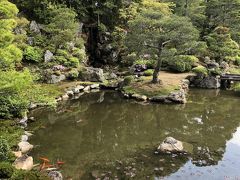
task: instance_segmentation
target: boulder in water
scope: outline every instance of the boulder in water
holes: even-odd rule
[[[160,145],[158,148],[158,151],[163,152],[169,152],[173,153],[180,152],[184,152],[184,150],[183,143],[181,141],[177,140],[172,137],[167,137]]]

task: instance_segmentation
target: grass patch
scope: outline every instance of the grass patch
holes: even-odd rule
[[[141,78],[133,82],[129,85],[124,87],[123,89],[126,93],[131,94],[136,94],[145,95],[149,97],[158,96],[168,95],[173,91],[179,90],[180,89],[179,85],[174,85],[176,84],[171,85],[159,84],[155,84],[151,83],[151,77],[141,77]]]

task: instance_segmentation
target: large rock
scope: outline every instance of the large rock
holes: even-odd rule
[[[19,150],[24,154],[29,152],[29,151],[33,149],[33,144],[32,146],[29,142],[23,141],[19,143],[18,144]]]
[[[36,33],[36,34],[40,34],[41,33],[39,25],[35,22],[37,21],[31,21],[30,26],[30,31]]]
[[[62,81],[66,80],[66,76],[64,74],[58,75],[60,76],[53,74],[51,75],[50,76],[50,77],[47,81],[47,83],[51,84],[55,84]]]
[[[174,137],[167,137],[159,146],[157,150],[160,152],[165,153],[193,153],[193,145],[186,142],[182,142],[173,138]]]
[[[167,99],[173,102],[178,103],[185,104],[187,102],[186,98],[186,94],[184,90],[178,90],[180,91],[172,92],[171,92],[169,96],[168,95]]]
[[[28,170],[28,171],[32,170],[33,166],[33,158],[30,156],[25,155],[23,156],[22,156],[16,159],[14,163],[13,162],[13,166],[17,169],[22,170]]]
[[[52,52],[48,50],[47,49],[44,55],[44,61],[45,63],[50,62],[53,58],[54,56]]]
[[[103,69],[90,67],[86,67],[80,74],[80,76],[81,80],[86,81],[99,82],[103,82],[105,80],[104,76]]]
[[[172,137],[167,137],[160,145],[158,148],[158,151],[163,152],[169,152],[173,153],[180,152],[184,152],[183,142],[182,144],[182,142],[177,140]]]
[[[189,77],[190,83],[191,86],[203,88],[210,89],[216,89],[220,88],[221,84],[221,82],[220,77],[216,76],[201,76],[197,75],[199,76],[193,76]]]

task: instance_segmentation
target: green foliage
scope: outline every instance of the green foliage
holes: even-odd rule
[[[29,102],[27,97],[29,92],[25,91],[30,88],[33,83],[33,81],[32,77],[29,72],[25,70],[24,72],[10,71],[0,71],[0,93],[5,95],[0,97],[0,117],[4,117],[9,118],[13,115],[14,116],[21,116],[24,110],[26,110]]]
[[[128,76],[124,78],[124,85],[127,86],[131,84],[132,81],[133,83],[134,77],[132,76]]]
[[[5,140],[1,135],[0,138],[0,161],[4,161],[8,160],[8,157],[10,152],[10,148],[8,143],[7,140]]]
[[[228,73],[235,74],[240,74],[240,68],[232,68],[228,70],[230,72]]]
[[[239,43],[240,42],[239,35],[240,25],[239,27],[240,21],[239,11],[240,7],[240,1],[238,0],[212,0],[208,2],[207,3],[206,14],[209,18],[207,22],[208,24],[208,28],[211,30],[219,26],[229,27],[232,34],[233,39]]]
[[[144,75],[147,76],[152,76],[154,72],[154,70],[152,69],[147,69],[149,70],[144,71]]]
[[[193,24],[199,28],[199,29],[203,28],[204,24],[206,20],[205,9],[206,11],[206,4],[204,0],[163,0],[163,2],[173,2],[175,5],[174,9],[174,13],[181,16],[186,16],[190,18]]]
[[[29,46],[25,49],[24,54],[24,59],[27,61],[34,62],[38,62],[38,63],[42,61],[43,57],[43,52],[39,47],[35,47]]]
[[[11,177],[11,180],[50,180],[49,176],[48,178],[44,173],[34,170],[30,171],[19,170],[15,170]]]
[[[200,75],[208,75],[208,71],[207,68],[206,68],[203,66],[200,66],[193,68],[192,71],[197,74]]]
[[[49,34],[50,42],[55,45],[56,50],[58,48],[59,48],[60,45],[66,45],[66,43],[72,41],[76,35],[77,33],[77,28],[78,24],[76,22],[76,13],[72,10],[68,8],[56,8],[51,11],[52,15],[50,19],[50,23],[45,27],[46,32]]]
[[[78,69],[72,69],[68,74],[68,78],[72,80],[77,79],[79,77],[79,73]]]
[[[56,54],[58,56],[65,56],[63,57],[68,58],[69,56],[69,52],[67,50],[61,49],[57,49]]]
[[[34,83],[34,79],[28,70],[24,70],[23,72],[18,72],[13,70],[11,71],[0,71],[0,94],[2,94],[5,96],[0,96],[0,117],[5,118],[17,117],[22,116],[24,112],[28,109],[30,102],[37,102],[46,103],[50,105],[54,105],[55,101],[53,94],[54,94],[52,90],[49,89],[47,90],[43,88],[39,85],[35,85]]]
[[[12,174],[14,173],[14,169],[12,165],[9,163],[5,162],[1,162],[0,165],[0,177],[4,179],[8,179],[11,178]]]
[[[179,72],[186,72],[191,71],[193,66],[198,62],[198,58],[194,57],[196,56],[184,55],[178,55],[180,56],[176,56],[171,60],[169,62],[169,67],[173,70]]]
[[[136,53],[132,52],[134,53],[127,54],[127,55],[122,57],[122,59],[121,63],[124,65],[128,66],[132,66],[138,57],[137,57]]]
[[[14,68],[16,63],[20,62],[22,58],[22,54],[21,52],[13,43],[15,37],[12,31],[16,26],[17,24],[15,20],[16,19],[14,19],[18,12],[18,10],[15,5],[11,3],[6,0],[2,0],[0,3],[0,69],[7,69]]]
[[[239,45],[235,41],[231,39],[231,35],[228,28],[224,27],[217,27],[213,32],[206,37],[206,39],[209,49],[212,58],[216,59],[218,62],[225,61],[229,62],[230,61],[235,61],[239,59],[240,54]]]
[[[240,83],[235,83],[232,88],[234,91],[240,92]]]
[[[72,54],[74,57],[78,58],[79,61],[82,62],[85,60],[86,60],[87,56],[86,58],[86,55],[84,47],[83,49],[78,48],[74,48]]]
[[[1,19],[8,19],[13,18],[17,15],[18,11],[17,7],[13,4],[11,3],[7,0],[1,0],[0,3],[0,9]]]
[[[222,73],[221,69],[219,68],[215,68],[213,69],[209,69],[208,72],[209,74],[214,76],[219,75],[223,74]]]
[[[3,139],[7,141],[8,146],[10,146],[10,148],[13,148],[19,141],[20,136],[23,134],[23,129],[16,125],[16,124],[17,123],[12,120],[1,120],[0,123],[0,129],[1,139]]]
[[[154,68],[156,64],[156,60],[148,59],[149,60],[145,59],[137,59],[134,63],[134,65],[146,65],[148,69],[149,68]]]

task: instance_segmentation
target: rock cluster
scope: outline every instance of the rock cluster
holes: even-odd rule
[[[17,159],[14,161],[13,166],[17,169],[24,170],[28,170],[28,171],[32,170],[33,166],[33,158],[30,156],[28,156],[28,153],[32,150],[34,146],[28,142],[29,137],[33,135],[29,132],[25,131],[24,135],[22,135],[21,140],[22,141],[18,143],[18,151],[14,152],[13,153]]]
[[[58,103],[60,101],[65,101],[69,99],[77,99],[82,95],[85,93],[94,92],[99,91],[100,87],[100,84],[95,83],[97,84],[85,85],[77,85],[74,87],[72,87],[69,89],[61,96],[56,99]]]
[[[208,89],[217,89],[221,87],[221,81],[220,76],[207,76],[201,75],[198,75],[194,76],[189,76],[188,78],[190,82],[190,86],[195,87],[203,88]]]

